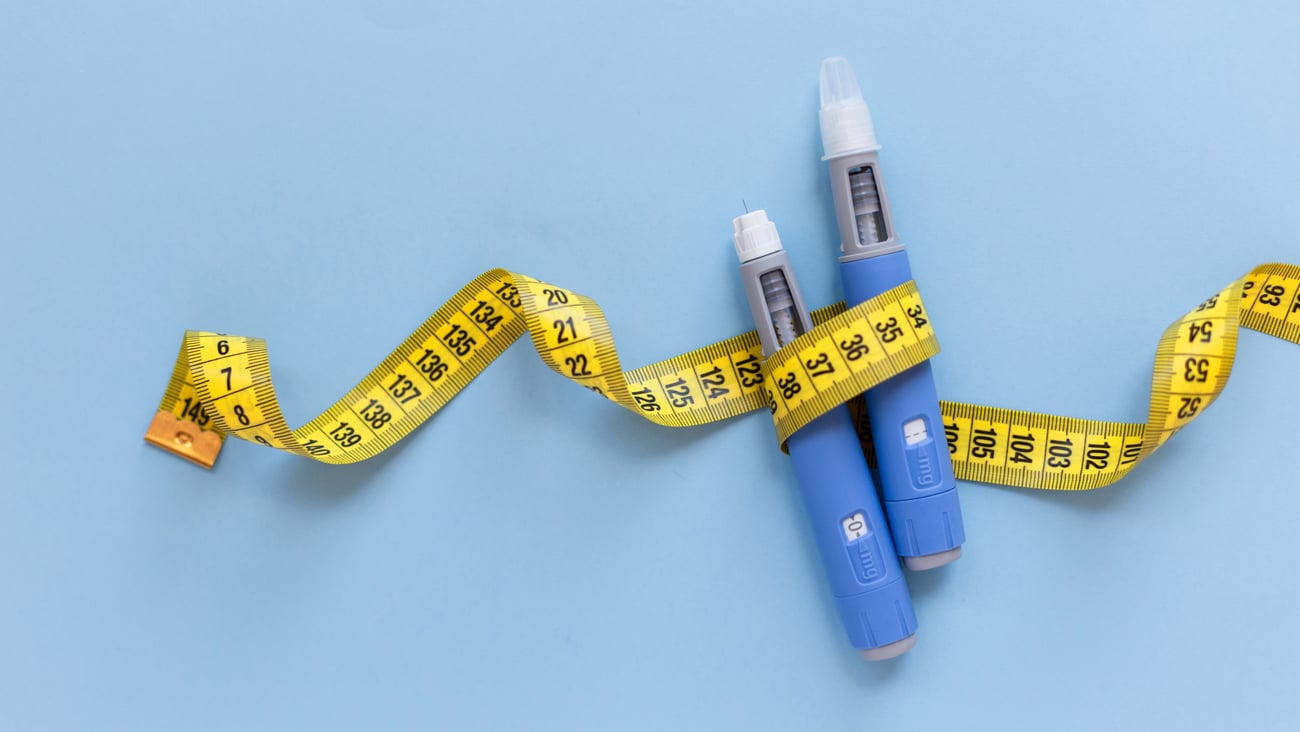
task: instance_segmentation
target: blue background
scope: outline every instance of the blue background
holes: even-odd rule
[[[816,124],[818,61],[843,52],[855,65],[876,118],[895,215],[945,348],[934,364],[944,398],[1096,418],[1142,420],[1154,342],[1167,323],[1260,261],[1299,261],[1300,16],[1291,3],[781,3],[469,3],[456,7],[387,0],[324,7],[317,3],[0,3],[0,240],[4,253],[0,524],[0,714],[6,729],[688,729],[1287,728],[1300,716],[1295,517],[1299,353],[1294,345],[1247,332],[1225,397],[1130,477],[1114,488],[1074,496],[962,484],[969,543],[958,565],[910,578],[921,626],[918,647],[896,663],[864,664],[843,639],[785,458],[762,414],[686,431],[657,428],[562,380],[520,342],[440,415],[387,455],[338,469],[233,442],[210,474],[141,443],[186,327],[267,337],[286,415],[301,424],[346,390],[451,293],[480,271],[499,265],[573,288],[603,304],[628,367],[663,358],[749,328],[728,233],[743,199],[772,213],[812,303],[838,300],[834,226]]]

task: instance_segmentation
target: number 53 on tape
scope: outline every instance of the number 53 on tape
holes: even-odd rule
[[[780,439],[844,401],[854,410],[868,455],[871,447],[861,400],[856,395],[939,352],[935,334],[914,283],[909,282],[847,311],[839,304],[815,312],[817,326],[764,362],[754,331],[634,370],[622,370],[607,321],[595,301],[569,290],[498,268],[475,278],[442,306],[353,389],[309,423],[293,430],[285,421],[274,392],[265,343],[260,339],[196,331],[186,333],[166,391],[145,437],[148,442],[209,468],[229,435],[330,464],[354,463],[380,453],[432,416],[526,331],[545,365],[596,394],[655,423],[677,427],[705,424],[763,408],[771,410]],[[1210,405],[1220,395],[1232,368],[1240,326],[1300,344],[1300,266],[1265,263],[1206,299],[1165,330],[1157,347],[1146,423],[1105,422],[945,401],[941,403],[949,452],[959,479],[1033,488],[1071,490],[1101,487],[1120,479]]]

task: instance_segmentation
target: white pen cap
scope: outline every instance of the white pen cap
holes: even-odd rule
[[[852,68],[847,59],[840,55],[823,60],[820,71],[820,120],[825,159],[856,153],[875,151],[880,148],[876,138],[869,110],[864,99]]]
[[[783,249],[774,223],[769,220],[764,209],[759,209],[733,219],[733,239],[737,254],[742,264]]]

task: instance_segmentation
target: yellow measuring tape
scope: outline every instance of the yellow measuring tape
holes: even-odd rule
[[[705,424],[763,408],[770,409],[780,441],[821,414],[848,400],[865,427],[859,394],[939,352],[933,325],[912,281],[846,311],[842,304],[814,312],[816,327],[765,361],[754,331],[631,371],[622,371],[606,319],[595,302],[575,292],[500,269],[488,271],[461,289],[343,398],[306,425],[292,430],[283,418],[273,387],[264,340],[209,332],[187,331],[167,389],[145,440],[209,468],[229,435],[327,463],[346,464],[372,457],[400,440],[441,408],[527,330],[541,359],[554,371],[656,424],[678,427]],[[1157,348],[1147,423],[1104,422],[951,402],[941,403],[948,446],[958,479],[1046,489],[1071,490],[1098,488],[1118,480],[1209,406],[1225,387],[1234,359],[1239,325],[1300,344],[1300,266],[1265,263],[1213,295],[1166,329]]]

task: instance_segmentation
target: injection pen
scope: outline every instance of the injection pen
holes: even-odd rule
[[[843,404],[802,427],[788,438],[787,445],[820,554],[844,626],[852,643],[867,660],[883,660],[903,654],[914,645],[917,623],[909,594],[849,411]],[[765,357],[770,356],[813,326],[774,225],[761,209],[733,219],[735,247],[741,263],[740,272]]]
[[[943,423],[930,364],[926,361],[873,388],[865,396],[884,499],[898,554],[909,569],[920,570],[941,566],[959,558],[965,536],[951,460],[943,436]],[[913,279],[908,258],[895,232],[880,171],[877,143],[870,114],[852,69],[845,57],[825,58],[820,69],[820,124],[841,241],[840,271],[848,307],[853,306]]]

